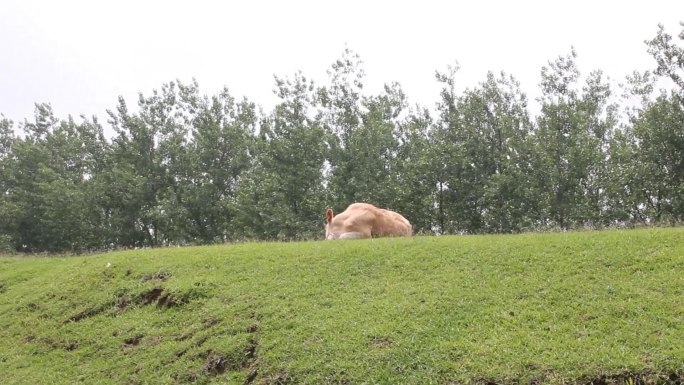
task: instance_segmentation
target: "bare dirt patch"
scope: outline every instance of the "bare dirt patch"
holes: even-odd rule
[[[620,374],[608,375],[604,375],[583,381],[581,384],[586,385],[622,385],[626,384],[637,385],[668,384],[681,385],[684,381],[684,373],[657,374],[653,373],[643,373],[639,374],[629,373],[618,373]]]
[[[141,334],[139,334],[132,337],[130,337],[124,340],[124,344],[128,346],[138,346],[141,340],[144,336]]]
[[[226,371],[227,360],[225,356],[216,353],[212,353],[206,358],[204,365],[204,369],[209,376],[214,376],[222,374]]]
[[[123,296],[119,298],[118,299],[116,305],[116,311],[117,315],[123,313],[127,308],[131,302],[131,298],[127,296]]]
[[[100,308],[88,308],[84,310],[68,318],[68,319],[62,322],[65,324],[71,322],[78,322],[88,317],[90,317],[100,313],[103,310]]]
[[[172,307],[178,305],[178,303],[172,295],[168,293],[166,293],[162,287],[156,287],[139,295],[135,302],[145,305],[149,305],[154,304],[161,308],[167,308]]]
[[[370,344],[372,347],[379,348],[389,348],[392,344],[392,343],[389,339],[380,337],[374,337],[370,340]]]
[[[684,384],[684,373],[671,373],[667,374],[663,373],[615,373],[617,374],[602,375],[594,377],[587,377],[568,382],[569,383],[579,385],[680,385]],[[475,380],[475,383],[486,385],[501,385],[511,383],[521,383],[512,379],[498,380],[488,379]],[[549,381],[546,375],[529,380],[527,384],[534,385],[548,383]]]
[[[157,301],[161,296],[163,292],[163,288],[159,287],[156,287],[140,295],[139,300],[142,304],[148,305],[153,303]]]
[[[247,327],[246,332],[249,333],[255,333],[259,331],[259,325],[255,323]]]
[[[69,351],[73,351],[77,349],[78,349],[79,345],[76,343],[71,343],[65,346],[65,350]]]

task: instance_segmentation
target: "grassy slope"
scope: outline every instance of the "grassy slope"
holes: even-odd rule
[[[340,242],[268,243],[119,252],[95,256],[62,258],[0,258],[0,384],[94,383],[312,383],[462,383],[491,381],[505,383],[583,383],[603,377],[620,382],[630,373],[671,382],[681,381],[684,369],[684,228],[502,236],[425,237]]]

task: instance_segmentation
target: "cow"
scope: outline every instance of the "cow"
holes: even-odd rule
[[[393,211],[382,209],[366,203],[353,203],[347,207],[345,211],[335,216],[332,209],[327,209],[326,214],[326,223],[325,228],[327,240],[342,239],[356,239],[376,237],[412,236],[412,226],[408,220],[401,215]]]

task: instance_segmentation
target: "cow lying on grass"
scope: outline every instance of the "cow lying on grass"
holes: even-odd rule
[[[353,203],[345,211],[335,216],[332,209],[328,209],[326,213],[327,222],[325,227],[327,240],[338,239],[355,239],[375,237],[412,236],[412,226],[408,220],[398,213],[388,210],[378,208],[370,204],[362,203]]]

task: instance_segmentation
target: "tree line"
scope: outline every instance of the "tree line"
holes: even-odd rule
[[[6,251],[51,252],[258,240],[322,239],[325,208],[341,211],[351,202],[368,202],[400,212],[412,222],[417,233],[504,233],[553,229],[681,223],[684,219],[684,49],[661,27],[646,47],[654,59],[654,70],[629,76],[623,89],[632,102],[621,109],[613,88],[600,70],[580,78],[574,49],[541,67],[539,115],[530,116],[527,98],[512,75],[489,73],[479,85],[457,93],[457,67],[435,73],[442,90],[436,110],[410,105],[399,83],[388,84],[379,95],[364,94],[362,62],[349,49],[330,67],[328,83],[319,87],[301,73],[274,79],[279,103],[267,114],[248,99],[236,99],[226,89],[212,96],[202,95],[197,83],[170,82],[137,101],[137,111],[131,112],[122,97],[107,119],[115,134],[108,138],[98,118],[56,119],[49,104],[36,104],[35,120],[17,125],[2,116],[0,126],[0,248]],[[673,87],[657,90],[658,80],[667,79]]]

